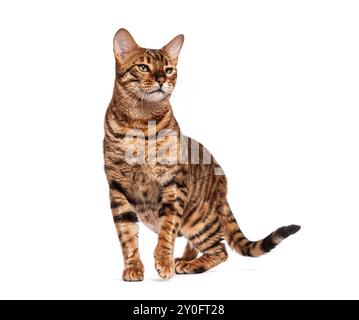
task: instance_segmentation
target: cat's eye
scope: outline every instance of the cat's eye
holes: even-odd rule
[[[148,66],[144,64],[139,64],[138,67],[140,71],[145,72],[149,72],[150,70]]]
[[[173,73],[173,68],[170,67],[165,69],[166,74],[170,74]]]

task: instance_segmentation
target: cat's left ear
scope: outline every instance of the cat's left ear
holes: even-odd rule
[[[177,62],[179,54],[183,45],[184,39],[184,35],[181,34],[177,36],[166,45],[162,48],[169,56],[173,61]]]

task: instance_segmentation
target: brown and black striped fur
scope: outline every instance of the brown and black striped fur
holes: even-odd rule
[[[154,253],[156,270],[162,278],[171,278],[174,272],[180,274],[203,273],[228,259],[223,237],[232,249],[245,256],[257,257],[271,250],[284,239],[298,231],[300,227],[295,225],[279,228],[262,240],[253,242],[248,240],[240,229],[226,199],[227,191],[227,183],[224,175],[217,175],[219,167],[211,155],[211,164],[203,164],[203,146],[199,145],[199,161],[190,163],[154,163],[149,161],[149,145],[152,140],[151,134],[157,137],[155,147],[157,152],[167,142],[166,138],[158,137],[158,132],[164,129],[171,129],[179,140],[175,144],[179,154],[184,151],[179,149],[180,139],[185,139],[173,115],[169,99],[176,82],[177,72],[176,68],[178,55],[183,43],[183,35],[178,36],[160,50],[151,50],[140,48],[124,28],[117,32],[114,41],[114,48],[116,60],[116,77],[114,93],[105,118],[105,135],[104,146],[105,168],[110,190],[111,209],[123,252],[125,268],[123,274],[124,281],[141,281],[145,275],[138,248],[138,221],[142,222],[158,234],[158,243]],[[126,139],[126,132],[133,129],[140,129],[144,134],[136,139],[142,139],[145,146],[145,154],[146,162],[141,164],[129,164],[125,158],[126,150],[132,142]],[[184,236],[188,241],[182,257],[174,259],[173,255],[175,240],[178,235]],[[156,121],[155,133],[149,132],[148,121]],[[193,151],[190,142],[187,150],[189,160]],[[163,92],[153,90],[164,87]]]

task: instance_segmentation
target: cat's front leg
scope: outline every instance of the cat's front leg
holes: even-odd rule
[[[155,267],[161,278],[168,279],[172,277],[174,273],[174,257],[173,259],[175,241],[180,226],[181,218],[183,213],[185,200],[184,195],[179,188],[175,184],[164,189],[162,193],[162,205],[159,211],[159,224],[158,243],[154,252],[155,262]]]
[[[115,225],[121,245],[124,261],[124,269],[122,277],[124,281],[142,281],[144,278],[144,267],[140,258],[138,246],[138,221],[137,214],[133,206],[125,194],[125,189],[121,186],[119,182],[113,182],[110,186],[110,190],[111,206]]]
[[[158,243],[155,250],[154,254],[155,262],[155,267],[160,277],[164,279],[168,279],[172,277],[174,273],[174,260],[173,256],[175,239],[178,231],[179,219],[176,215],[171,214],[167,216],[162,216],[160,219],[160,226],[158,238]]]

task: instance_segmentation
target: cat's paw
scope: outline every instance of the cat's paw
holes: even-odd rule
[[[190,261],[176,261],[175,266],[175,272],[178,274],[189,274],[202,273],[206,271],[206,269],[202,266],[197,264],[193,261],[189,262]]]
[[[162,279],[169,279],[173,276],[174,272],[174,264],[173,259],[156,258],[155,261],[155,267],[159,275]]]
[[[176,274],[185,274],[190,273],[188,269],[187,271],[186,268],[188,265],[187,261],[185,261],[181,259],[176,259],[175,264],[175,270]]]
[[[144,278],[144,271],[143,267],[139,267],[128,267],[124,269],[122,278],[123,278],[124,281],[131,281],[133,282],[138,281],[142,281]]]

